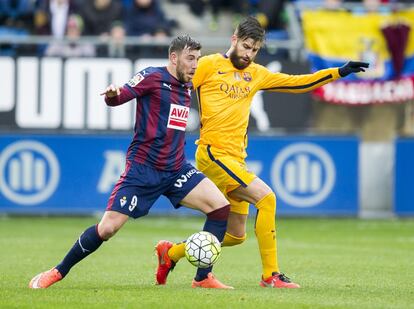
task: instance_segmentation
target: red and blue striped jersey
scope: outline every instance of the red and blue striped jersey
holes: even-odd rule
[[[111,98],[105,97],[106,105],[113,106],[121,105],[135,98],[137,102],[136,113],[136,117],[134,129],[134,136],[127,153],[127,160],[147,165],[155,168],[159,170],[170,171],[175,171],[180,169],[186,160],[184,152],[185,136],[185,131],[189,114],[191,101],[191,84],[186,84],[182,83],[169,73],[166,67],[149,67],[132,76],[134,77],[122,87],[120,95]]]

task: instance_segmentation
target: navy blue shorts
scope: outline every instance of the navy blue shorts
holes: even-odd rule
[[[181,207],[180,203],[188,193],[204,179],[206,176],[189,163],[185,163],[179,171],[171,172],[161,171],[139,163],[128,161],[124,172],[116,184],[108,201],[107,210],[113,210],[127,215],[131,217],[136,218],[146,215],[156,200],[162,195],[166,196],[175,208]]]

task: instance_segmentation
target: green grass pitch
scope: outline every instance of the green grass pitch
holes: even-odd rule
[[[167,286],[154,286],[154,270],[157,263],[152,248],[159,239],[178,241],[201,229],[203,218],[188,218],[150,217],[128,222],[120,232],[97,251],[77,265],[64,280],[46,290],[29,290],[27,284],[34,275],[55,265],[66,253],[83,230],[96,222],[95,218],[0,218],[0,308],[209,308],[402,308],[414,308],[414,220],[306,219],[282,218],[278,220],[279,260],[283,271],[303,287],[297,290],[264,289],[258,286],[261,270],[259,255],[253,229],[253,221],[249,221],[248,240],[241,246],[223,249],[222,255],[215,268],[215,273],[220,280],[235,287],[233,291],[194,289],[190,287],[195,270],[186,260],[182,260],[171,274]]]

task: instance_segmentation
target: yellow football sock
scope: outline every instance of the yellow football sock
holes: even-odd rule
[[[182,258],[185,256],[185,242],[183,242],[174,244],[173,245],[168,251],[168,255],[172,261],[177,262]]]
[[[246,239],[246,234],[242,237],[237,237],[226,232],[223,240],[222,245],[224,247],[228,246],[232,246],[237,245],[243,243]]]
[[[276,210],[276,195],[272,192],[267,195],[263,198],[255,205],[258,210],[256,218],[255,229],[256,236],[258,240],[259,248],[261,256],[263,271],[263,279],[272,276],[272,272],[279,272],[279,269],[277,257],[276,228],[275,220]]]

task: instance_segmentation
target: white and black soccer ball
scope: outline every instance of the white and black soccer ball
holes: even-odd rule
[[[210,233],[205,231],[201,231],[193,234],[187,239],[185,247],[185,255],[188,261],[193,265],[200,268],[206,268],[212,266],[218,259],[220,255],[221,251],[221,245],[216,236]]]

